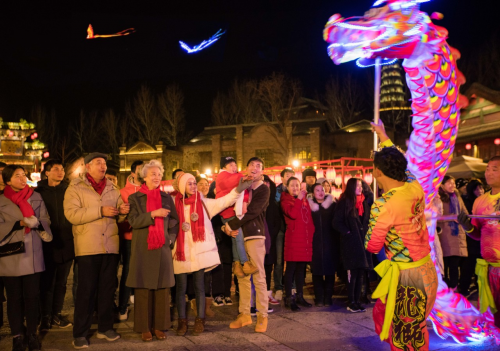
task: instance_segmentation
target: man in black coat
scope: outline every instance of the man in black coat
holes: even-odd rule
[[[63,203],[67,185],[63,180],[65,175],[64,167],[61,161],[51,160],[45,164],[43,171],[48,178],[38,182],[38,186],[35,190],[42,196],[51,220],[51,229],[54,239],[50,242],[43,242],[43,250],[45,265],[45,271],[42,273],[40,291],[41,306],[42,312],[42,321],[40,327],[40,331],[48,331],[54,325],[60,328],[66,328],[73,325],[66,317],[61,315],[63,305],[66,292],[67,279],[75,256],[72,229],[72,225],[66,218],[64,214]]]

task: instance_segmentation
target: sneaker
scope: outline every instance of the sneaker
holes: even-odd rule
[[[123,314],[120,312],[118,313],[118,317],[120,321],[126,321],[128,318],[128,307],[127,307],[124,314]]]
[[[352,303],[348,305],[347,310],[353,313],[357,313],[361,312],[361,311],[358,306],[357,304],[353,303]]]
[[[275,299],[272,295],[272,291],[269,291],[268,294],[268,303],[274,305],[279,305],[280,303],[279,301]]]
[[[25,351],[26,347],[25,341],[23,335],[19,335],[13,338],[13,346],[12,350],[15,351]]]
[[[109,330],[104,333],[98,332],[97,331],[97,335],[96,335],[98,339],[105,339],[108,341],[114,341],[120,338],[121,336],[112,329]]]
[[[363,306],[359,303],[356,304],[360,312],[366,312],[366,310],[364,306]]]
[[[224,300],[222,296],[216,296],[212,304],[217,307],[224,306]]]
[[[41,350],[41,345],[37,335],[35,334],[30,334],[27,336],[28,340],[28,349],[31,351],[37,351]]]
[[[277,290],[275,293],[275,294],[274,298],[279,301],[281,301],[283,298],[283,291],[281,290]]]
[[[46,316],[42,317],[41,323],[39,327],[39,331],[42,332],[48,332],[51,328],[51,317],[49,316]]]
[[[224,300],[224,304],[228,306],[234,305],[233,304],[233,302],[231,298],[229,297],[225,297]]]
[[[59,328],[63,328],[61,329],[67,328],[73,325],[67,318],[68,317],[63,316],[60,314],[53,316],[52,320],[52,324],[58,327]]]
[[[131,295],[129,299],[130,304],[133,305],[134,303],[134,295]]]
[[[86,338],[84,337],[77,337],[79,338],[75,338],[72,343],[74,348],[77,349],[81,349],[88,348],[89,346],[89,344]]]

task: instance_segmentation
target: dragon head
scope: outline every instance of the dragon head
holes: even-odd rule
[[[398,59],[409,58],[416,51],[418,43],[436,39],[445,40],[447,35],[446,29],[433,25],[430,18],[426,13],[419,11],[419,4],[430,0],[377,0],[372,8],[361,17],[352,17],[344,19],[338,14],[333,15],[329,20],[324,29],[324,40],[329,43],[328,52],[335,64],[356,60],[359,66],[368,66],[375,58],[380,57],[387,61],[394,61]],[[442,15],[435,13],[430,17],[440,19]]]

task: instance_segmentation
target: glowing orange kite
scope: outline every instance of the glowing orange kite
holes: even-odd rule
[[[128,35],[136,31],[135,30],[134,28],[129,28],[119,32],[112,34],[106,35],[102,35],[94,34],[93,28],[91,24],[89,24],[87,31],[88,34],[86,39],[105,38],[123,36]]]

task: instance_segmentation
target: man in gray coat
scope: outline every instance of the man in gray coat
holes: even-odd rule
[[[123,203],[119,190],[113,183],[105,178],[107,154],[91,153],[84,158],[87,173],[81,178],[77,178],[72,180],[65,194],[64,203],[64,213],[69,222],[73,223],[73,232],[75,247],[75,259],[78,265],[78,285],[75,305],[73,334],[74,338],[73,345],[75,349],[88,348],[87,335],[91,325],[92,316],[94,309],[96,296],[98,296],[98,327],[97,338],[114,341],[121,337],[113,329],[114,314],[113,309],[113,300],[116,287],[116,274],[119,261],[119,243],[117,219],[122,222],[129,211],[129,205]]]

